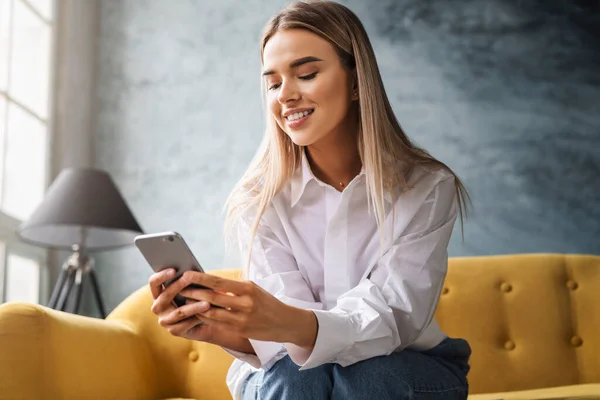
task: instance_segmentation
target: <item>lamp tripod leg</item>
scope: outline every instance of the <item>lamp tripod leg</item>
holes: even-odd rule
[[[75,276],[75,281],[74,292],[75,300],[72,307],[70,312],[77,314],[80,307],[82,291],[83,276],[84,276],[82,268],[77,268]]]
[[[61,268],[57,281],[53,289],[48,305],[49,308],[56,309],[58,299],[64,287],[68,275],[67,268]]]
[[[60,294],[56,309],[64,311],[67,303],[68,298],[74,282],[75,276],[75,270],[70,268],[67,272],[68,275],[66,281]]]
[[[103,319],[106,318],[106,314],[104,305],[101,296],[99,286],[96,275],[94,269],[90,269],[89,273],[91,280],[92,286],[97,304],[99,310]]]

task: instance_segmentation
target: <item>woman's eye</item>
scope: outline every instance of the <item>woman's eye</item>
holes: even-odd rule
[[[317,73],[318,72],[315,72],[308,75],[300,76],[299,78],[303,80],[310,80],[316,77]]]
[[[300,76],[299,75],[299,79],[304,80],[310,80],[315,78],[317,74],[317,72],[315,72],[308,75]],[[281,83],[274,83],[268,85],[268,90],[274,90],[280,87],[281,85]]]

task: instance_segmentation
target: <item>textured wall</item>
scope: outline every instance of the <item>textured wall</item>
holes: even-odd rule
[[[411,137],[459,172],[472,195],[475,211],[465,225],[465,244],[457,228],[450,246],[450,255],[465,255],[547,251],[600,253],[600,187],[599,132],[600,64],[599,13],[593,2],[524,2],[486,0],[445,2],[379,0],[375,2],[345,1],[362,19],[375,47],[387,90],[399,119]],[[184,235],[207,270],[227,266],[221,239],[222,205],[228,192],[252,156],[263,130],[259,85],[258,39],[264,22],[286,1],[269,0],[231,1],[102,0],[101,5],[97,123],[94,141],[96,166],[110,171],[146,232],[175,229]],[[147,282],[150,271],[134,248],[98,255],[98,271],[107,306],[110,310],[127,295]],[[87,298],[84,304],[87,314],[96,315],[94,307]]]

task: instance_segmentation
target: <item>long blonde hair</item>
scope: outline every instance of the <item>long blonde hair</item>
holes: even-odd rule
[[[385,217],[384,192],[387,191],[395,195],[410,188],[406,181],[412,169],[417,165],[433,168],[445,168],[454,175],[462,230],[467,207],[468,193],[458,176],[442,162],[432,157],[428,152],[412,143],[402,129],[394,114],[385,91],[372,46],[363,25],[355,14],[345,6],[330,1],[293,2],[273,17],[264,28],[261,43],[261,62],[265,46],[272,36],[280,30],[291,29],[304,29],[314,33],[331,43],[337,51],[344,68],[354,76],[359,96],[358,149],[365,172],[369,204],[374,210],[382,241],[385,236],[383,229]],[[267,110],[265,132],[258,150],[246,171],[229,196],[226,202],[225,232],[233,239],[239,221],[251,210],[254,218],[250,234],[249,253],[262,216],[274,197],[292,176],[300,164],[303,148],[295,144],[279,126]],[[247,264],[244,271],[247,275]]]

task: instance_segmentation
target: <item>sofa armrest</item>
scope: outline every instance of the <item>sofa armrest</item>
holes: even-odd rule
[[[38,305],[23,303],[9,303],[0,306],[0,399],[39,399],[43,398],[78,399],[100,398],[107,399],[141,399],[156,398],[157,391],[154,366],[148,344],[123,322],[102,320],[60,312]]]

